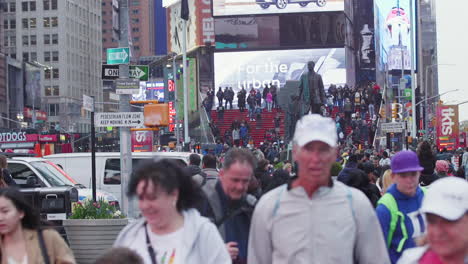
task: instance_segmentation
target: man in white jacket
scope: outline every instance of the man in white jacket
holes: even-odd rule
[[[426,245],[419,247],[406,250],[397,264],[468,264],[468,181],[455,177],[446,177],[433,182],[425,195],[421,209],[421,212],[425,214],[428,223],[427,230]]]
[[[258,203],[254,211],[250,232],[248,252],[248,263],[259,264],[282,264],[286,263],[303,264],[317,263],[338,264],[351,264],[355,263],[366,264],[386,264],[390,262],[381,229],[372,205],[364,194],[358,190],[331,179],[331,167],[337,156],[337,136],[335,124],[332,119],[313,114],[305,116],[297,122],[293,143],[293,157],[298,165],[298,176],[292,179],[290,183],[279,187],[265,194]]]

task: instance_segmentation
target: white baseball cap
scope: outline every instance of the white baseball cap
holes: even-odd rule
[[[466,180],[453,176],[451,177],[445,177],[436,181],[430,185],[424,197],[421,212],[434,214],[451,221],[456,221],[465,215],[468,211],[468,183]]]
[[[320,141],[325,143],[332,147],[337,147],[337,134],[335,122],[330,118],[326,117],[316,114],[304,115],[296,124],[296,127],[293,141],[298,146],[302,147],[310,142],[315,141]]]

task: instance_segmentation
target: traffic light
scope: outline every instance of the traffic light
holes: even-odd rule
[[[403,119],[402,112],[403,109],[402,104],[396,103],[392,103],[392,121],[395,122],[396,120],[400,120]]]
[[[156,104],[152,103],[154,104],[148,104],[144,105],[144,111],[143,109],[144,119],[144,125],[148,127],[152,127],[167,126],[169,125],[169,108],[168,104]]]

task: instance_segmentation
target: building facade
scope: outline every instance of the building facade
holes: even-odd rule
[[[2,35],[3,51],[7,56],[40,68],[40,86],[30,102],[37,102],[36,97],[41,98],[40,104],[24,105],[32,108],[45,110],[48,115],[48,128],[70,132],[90,132],[89,116],[81,114],[82,94],[94,96],[96,101],[102,101],[102,86],[100,76],[101,52],[102,48],[101,35],[101,0],[49,0],[35,1],[3,0],[2,22],[4,31]]]

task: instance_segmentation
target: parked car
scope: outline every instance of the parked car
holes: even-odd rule
[[[121,154],[118,152],[104,152],[100,153],[96,153],[96,188],[109,193],[120,200],[121,198],[121,191],[120,166]],[[87,152],[88,153],[72,153],[56,154],[45,156],[44,158],[60,166],[68,174],[80,184],[90,188],[92,180],[91,161],[91,153]],[[185,152],[138,152],[132,153],[132,169],[135,169],[141,161],[151,159],[164,158],[175,159],[185,166],[189,161],[189,157],[191,153]]]
[[[92,197],[92,190],[77,182],[58,166],[49,160],[41,158],[29,157],[13,157],[8,159],[7,158],[8,167],[13,179],[21,189],[30,188],[48,188],[75,187],[78,193],[78,200],[82,201],[82,200]],[[97,189],[96,193],[98,198],[102,198],[107,201],[118,202],[117,198],[111,194]]]
[[[320,7],[324,7],[326,5],[327,1],[328,0],[256,0],[256,3],[263,9],[268,9],[271,5],[275,4],[278,9],[285,9],[288,5],[289,4],[298,4],[302,7],[306,7],[309,3],[314,3],[318,6]]]

